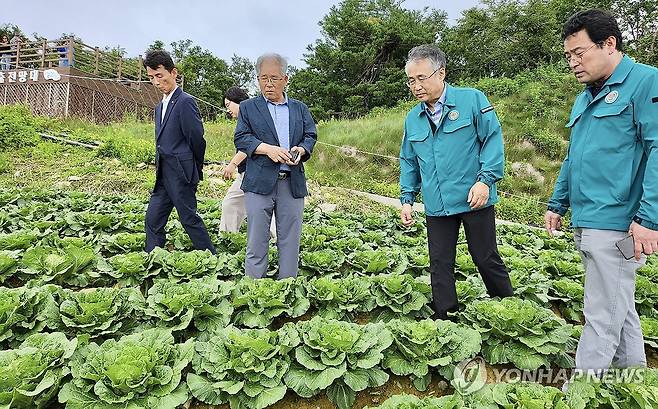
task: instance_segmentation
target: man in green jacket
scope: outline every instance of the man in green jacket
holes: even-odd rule
[[[436,45],[421,45],[410,50],[405,69],[408,78],[407,85],[420,103],[409,112],[405,120],[400,157],[401,219],[405,226],[413,225],[412,206],[418,193],[422,191],[426,216],[432,289],[435,318],[446,319],[458,306],[454,274],[457,241],[460,225],[464,225],[469,250],[487,288],[489,295],[503,297],[513,294],[507,270],[497,250],[494,205],[498,200],[495,183],[502,178],[504,167],[503,137],[500,124],[493,108],[483,93],[476,89],[452,87],[445,82],[446,70],[446,56]]]
[[[579,371],[600,374],[612,365],[618,368],[647,365],[639,317],[634,302],[636,269],[646,261],[642,254],[651,254],[658,249],[658,71],[655,67],[639,64],[623,54],[621,33],[614,16],[602,10],[588,10],[574,14],[564,26],[563,35],[565,56],[578,81],[586,85],[585,90],[576,99],[567,125],[571,130],[569,149],[558,178],[545,217],[546,227],[550,234],[561,227],[561,218],[571,206],[575,241],[585,266],[584,326],[576,354],[576,367]],[[630,235],[630,254],[624,257],[622,241]]]

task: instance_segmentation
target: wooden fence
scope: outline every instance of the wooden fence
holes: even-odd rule
[[[119,120],[128,113],[141,118],[152,117],[154,107],[163,96],[148,80],[142,57],[124,58],[115,53],[104,51],[71,38],[55,40],[24,41],[0,45],[0,105],[24,103],[30,106],[35,114],[57,117],[80,117],[102,123]],[[214,119],[224,114],[224,108],[198,99],[198,103],[202,116],[206,119]],[[55,82],[45,79],[45,71],[56,71],[59,77]],[[183,89],[184,79],[180,74],[177,82]]]
[[[39,68],[43,69],[59,67],[74,67],[79,70],[103,78],[112,78],[120,80],[148,81],[143,64],[142,56],[131,58],[124,58],[114,53],[103,51],[96,47],[92,47],[74,39],[69,38],[60,40],[23,41],[2,46],[9,49],[2,50],[3,64],[2,68],[11,70],[20,69],[34,69]]]

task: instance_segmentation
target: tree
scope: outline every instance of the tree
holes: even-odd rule
[[[182,40],[170,43],[173,51],[173,59],[176,61],[181,61],[186,56],[193,44],[192,40],[188,39]]]
[[[70,38],[77,42],[83,42],[83,40],[74,33],[72,32],[70,33],[63,33],[58,37],[61,39],[66,39]]]
[[[408,97],[409,93],[404,83],[404,67],[406,54],[413,46],[434,42],[446,24],[446,13],[426,8],[420,11],[407,10],[402,7],[402,0],[345,0],[333,7],[320,23],[323,37],[308,47],[308,53],[303,56],[308,66],[297,71],[291,78],[289,89],[290,95],[308,103],[315,117],[320,119],[335,116],[345,116],[350,117],[366,113],[375,107],[392,107],[400,100]]]
[[[444,32],[440,41],[442,47],[448,56],[448,76],[449,80],[473,79],[502,76],[512,77],[522,72],[547,64],[562,63],[563,46],[561,40],[562,26],[575,13],[582,10],[594,8],[614,11],[624,6],[623,11],[616,12],[620,26],[624,27],[629,15],[634,15],[631,11],[633,2],[646,10],[649,3],[655,4],[656,0],[647,1],[593,0],[483,0],[481,5],[464,11],[455,25]],[[655,17],[651,21],[651,12],[640,12],[641,26],[645,28],[644,34],[650,22],[655,24]]]
[[[163,41],[159,40],[155,40],[152,44],[148,46],[147,51],[160,50],[165,50],[165,45]]]
[[[126,54],[126,49],[124,48],[119,45],[113,47],[109,46],[105,46],[103,49],[104,52],[118,58],[123,58]]]
[[[225,61],[217,57],[210,52],[190,43],[181,55],[184,57],[177,61],[178,70],[184,77],[184,87],[187,92],[209,103],[219,106],[223,106],[223,96],[226,89],[234,84],[234,79],[229,72],[229,68]]]
[[[577,12],[588,9],[594,9],[611,10],[613,6],[614,1],[620,1],[618,0],[548,0],[551,7],[555,12],[557,22],[560,34],[562,33],[562,27],[567,20],[574,14]]]
[[[613,7],[613,11],[619,17],[621,29],[626,41],[626,51],[640,62],[653,65],[658,65],[658,0],[626,0],[624,1],[616,1]]]
[[[466,10],[455,26],[445,31],[439,43],[448,56],[448,78],[452,80],[502,76],[512,77],[519,73],[544,64],[552,64],[562,60],[562,56],[559,26],[555,12],[547,1],[539,0],[522,1],[518,0],[483,0],[483,7],[477,7]]]
[[[254,63],[247,58],[238,56],[239,55],[234,54],[231,60],[231,64],[229,68],[230,75],[234,80],[234,85],[243,88],[252,94],[256,92],[255,75],[255,68]]]
[[[10,23],[7,23],[0,25],[0,39],[2,35],[7,35],[7,36],[11,41],[11,37],[18,36],[23,39],[27,39],[27,37],[18,26]]]

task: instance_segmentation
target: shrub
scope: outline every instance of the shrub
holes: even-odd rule
[[[39,138],[38,132],[42,130],[43,122],[33,116],[28,106],[22,105],[16,105],[0,106],[0,151],[3,151],[37,145]]]

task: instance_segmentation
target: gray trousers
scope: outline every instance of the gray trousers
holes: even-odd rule
[[[634,258],[626,261],[614,243],[629,235],[625,232],[579,228],[574,233],[576,246],[580,252],[585,270],[584,315],[586,320],[578,346],[576,356],[576,369],[581,370],[607,370],[611,365],[617,368],[624,368],[636,366],[646,366],[646,359],[639,317],[635,307],[635,283],[636,271],[646,260],[644,255],[639,263]]]
[[[222,209],[220,221],[219,231],[234,232],[238,232],[246,217],[245,201],[245,197],[244,193],[241,189],[241,185],[243,178],[243,173],[238,173],[235,180],[227,191],[222,203]],[[270,235],[276,242],[275,218],[273,215],[270,227]]]
[[[265,195],[249,192],[245,192],[245,204],[247,215],[247,246],[245,264],[245,271],[248,276],[255,278],[261,278],[266,272],[268,267],[269,231],[272,215],[276,214],[276,229],[279,264],[278,278],[296,277],[298,272],[299,251],[304,202],[304,198],[294,198],[291,192],[289,179],[278,180],[272,193]]]

